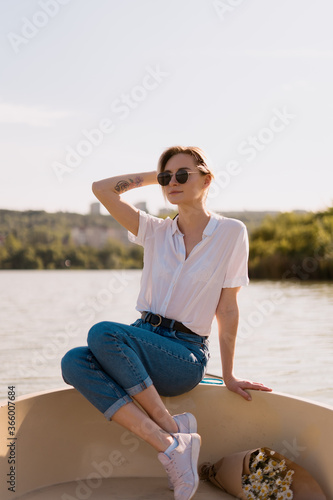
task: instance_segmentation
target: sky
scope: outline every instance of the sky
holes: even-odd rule
[[[333,167],[332,163],[333,111],[333,37],[332,33],[333,3],[329,0],[138,0],[0,0],[0,159],[0,208],[16,210],[38,210],[87,213],[94,198],[91,187],[93,181],[116,175],[156,170],[158,159],[163,150],[175,144],[199,146],[206,152],[216,177],[207,201],[208,207],[219,212],[251,210],[322,210],[332,206]],[[150,213],[167,207],[159,185],[134,189],[123,196],[133,204],[146,200]]]

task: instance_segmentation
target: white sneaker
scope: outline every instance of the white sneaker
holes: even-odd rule
[[[178,415],[174,415],[173,418],[176,422],[178,426],[178,432],[181,433],[196,433],[197,431],[197,423],[195,418],[193,414],[189,413],[183,413]]]
[[[173,418],[176,422],[178,427],[178,433],[196,433],[197,431],[197,422],[193,414],[186,412],[188,413],[183,413],[178,415],[174,415]],[[170,490],[174,489],[172,482],[169,476],[168,477],[168,486]]]
[[[195,433],[191,434],[181,433],[177,433],[173,435],[178,440],[178,446],[170,452],[170,458],[164,453],[159,453],[158,458],[164,467],[168,476],[173,484],[174,490],[174,496],[175,500],[190,500],[194,495],[198,487],[199,481],[197,467],[201,443],[201,439],[199,435]]]

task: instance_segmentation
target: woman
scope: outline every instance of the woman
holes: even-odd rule
[[[248,244],[246,228],[240,221],[225,218],[206,210],[205,201],[213,175],[208,167],[204,154],[199,148],[175,146],[164,151],[159,160],[157,176],[155,171],[109,178],[93,184],[93,192],[114,218],[129,231],[129,240],[144,246],[144,265],[136,310],[141,311],[141,318],[131,325],[103,321],[92,327],[88,335],[88,346],[69,351],[62,360],[63,379],[75,387],[106,416],[142,438],[157,450],[159,459],[166,470],[176,500],[187,500],[193,497],[198,485],[197,464],[200,447],[200,438],[194,416],[188,413],[171,417],[159,396],[173,396],[185,393],[195,387],[203,378],[209,357],[208,342],[213,317],[217,317],[224,381],[228,389],[247,399],[251,399],[245,389],[271,390],[261,384],[235,378],[233,371],[233,360],[238,321],[237,295],[241,286],[248,283],[247,270]],[[170,203],[177,205],[179,213],[174,220],[152,217],[123,200],[121,194],[129,189],[158,183],[162,185],[163,193]],[[134,403],[133,399],[143,408],[145,412]]]

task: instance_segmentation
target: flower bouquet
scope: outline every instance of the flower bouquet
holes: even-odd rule
[[[314,479],[305,469],[269,448],[261,448],[233,454],[225,457],[214,464],[204,463],[199,468],[200,479],[209,480],[224,491],[242,500],[283,500],[287,499],[302,500],[326,500],[326,497],[318,484]]]
[[[246,498],[251,500],[256,499],[275,499],[280,500],[289,499],[293,499],[293,493],[290,488],[293,480],[294,470],[290,469],[287,472],[287,467],[285,459],[280,461],[275,459],[275,452],[271,450],[269,455],[265,452],[264,448],[251,453],[249,463],[249,474],[242,474],[242,488]]]

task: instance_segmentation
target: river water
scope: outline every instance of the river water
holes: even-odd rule
[[[0,399],[6,399],[8,385],[15,385],[18,396],[40,391],[64,387],[60,371],[60,360],[64,353],[72,347],[86,344],[86,335],[91,325],[102,320],[130,323],[139,317],[135,307],[140,281],[141,271],[80,271],[66,270],[62,271],[0,271]],[[265,383],[276,391],[293,395],[333,406],[333,365],[332,361],[333,345],[333,283],[315,283],[298,280],[281,282],[253,281],[238,294],[241,316],[235,356],[235,372],[237,376]],[[220,375],[221,371],[216,323],[214,322],[210,339],[211,359],[209,363],[209,373]]]

